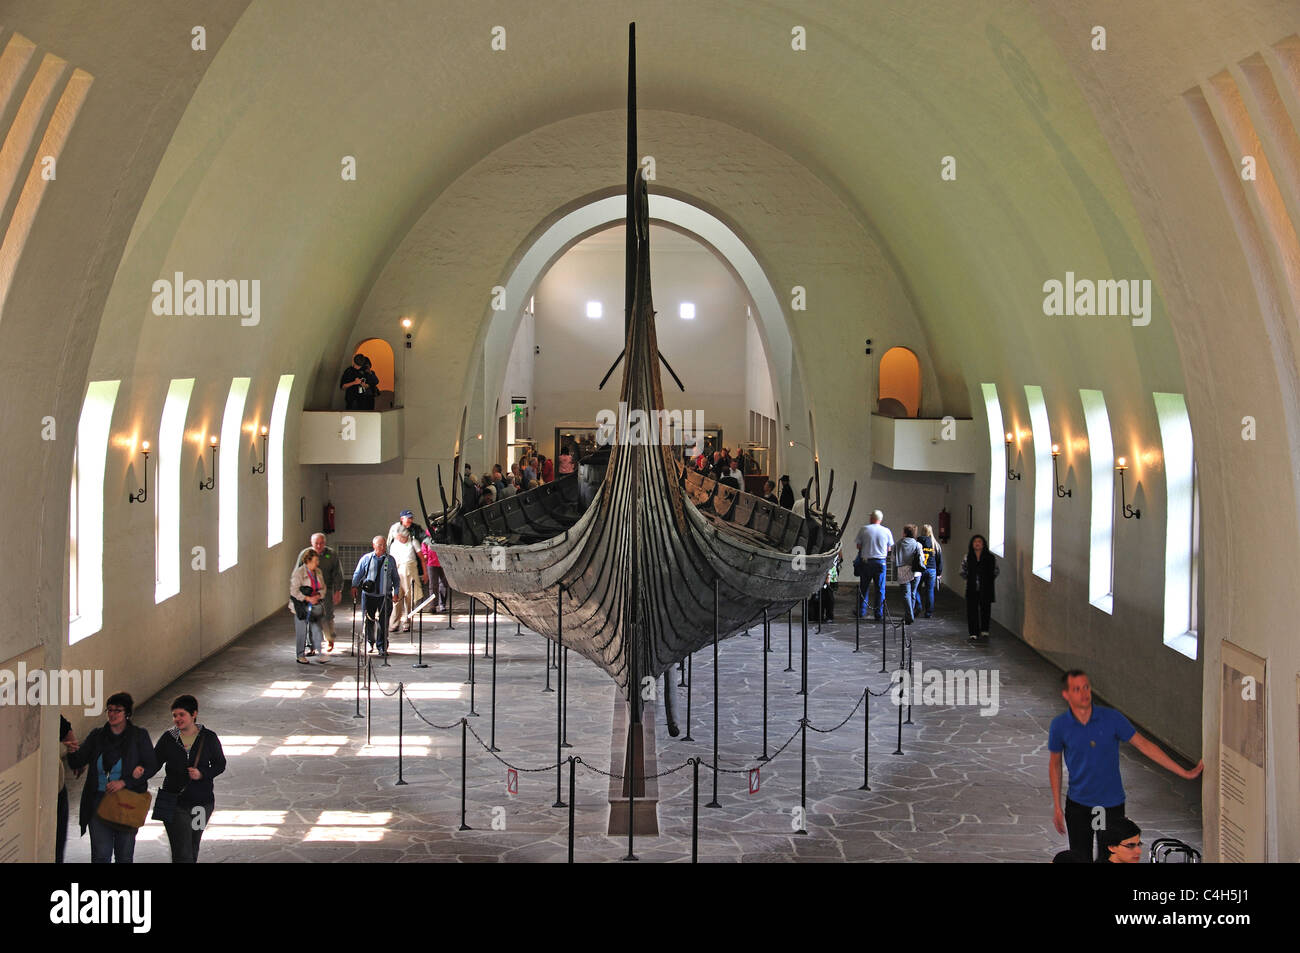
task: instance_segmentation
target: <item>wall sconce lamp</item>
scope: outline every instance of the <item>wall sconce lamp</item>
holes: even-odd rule
[[[143,441],[141,451],[144,457],[144,486],[136,492],[129,494],[129,502],[134,503],[138,502],[143,503],[147,501],[148,497],[148,477],[149,465],[150,445],[149,441]]]
[[[1141,515],[1140,509],[1136,509],[1126,502],[1124,472],[1129,468],[1125,457],[1120,457],[1116,460],[1115,469],[1119,475],[1121,487],[1121,492],[1122,514],[1125,519],[1135,518],[1140,519]]]
[[[215,459],[217,451],[218,439],[214,434],[209,439],[211,454],[211,466],[208,479],[199,483],[199,490],[210,490],[214,489],[216,468]]]
[[[1007,480],[1021,480],[1022,474],[1013,470],[1011,464],[1012,460],[1011,455],[1011,449],[1014,437],[1012,433],[1008,432],[1005,435],[1005,439],[1007,466]]]
[[[413,336],[411,330],[413,322],[411,318],[404,318],[400,321],[405,333],[405,349],[412,349],[412,340]]]
[[[1056,494],[1058,498],[1072,497],[1072,490],[1066,488],[1059,481],[1057,473],[1057,459],[1060,453],[1060,447],[1056,444],[1052,444],[1051,455],[1053,460],[1054,476],[1054,481],[1056,481]]]
[[[260,435],[262,439],[262,449],[261,462],[257,465],[251,468],[253,475],[265,473],[266,458],[267,452],[268,429],[265,425],[260,428]]]

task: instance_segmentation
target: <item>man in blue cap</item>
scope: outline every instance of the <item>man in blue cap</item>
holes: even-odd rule
[[[418,558],[423,543],[430,540],[428,533],[422,524],[414,521],[412,511],[404,508],[399,515],[399,519],[390,527],[386,540],[386,550],[396,558],[400,555],[394,548],[400,533],[406,533],[409,537],[409,541],[420,564],[418,574],[424,595],[427,596],[427,585],[423,571],[423,564]],[[399,569],[403,564],[402,559],[398,558]]]

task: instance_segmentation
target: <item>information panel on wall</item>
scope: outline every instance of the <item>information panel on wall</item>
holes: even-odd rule
[[[36,858],[37,807],[38,801],[41,706],[23,703],[22,699],[15,697],[0,705],[0,863],[34,862]],[[8,683],[13,686],[13,673],[44,669],[44,650],[38,647],[0,664],[0,670],[9,673]]]
[[[1219,837],[1219,861],[1224,862],[1266,862],[1265,731],[1267,706],[1266,661],[1226,640],[1222,644],[1219,798],[1220,806]]]

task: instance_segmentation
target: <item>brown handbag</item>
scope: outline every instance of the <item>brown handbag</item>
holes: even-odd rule
[[[125,827],[138,828],[142,827],[147,819],[152,796],[147,792],[139,793],[124,788],[107,794],[101,799],[96,812],[98,817],[107,822]]]

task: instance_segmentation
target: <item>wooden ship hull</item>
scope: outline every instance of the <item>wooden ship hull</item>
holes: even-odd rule
[[[656,427],[614,433],[606,461],[585,461],[579,472],[475,510],[455,506],[438,517],[426,512],[441,565],[451,586],[513,616],[532,629],[591,660],[623,687],[658,674],[714,640],[728,637],[787,610],[819,589],[840,548],[840,527],[815,497],[808,518],[684,468],[679,448]],[[629,70],[629,106],[626,331],[621,399],[631,419],[639,409],[655,422],[664,404],[650,283],[648,198],[637,166],[633,50]],[[832,472],[826,504],[834,490]]]

